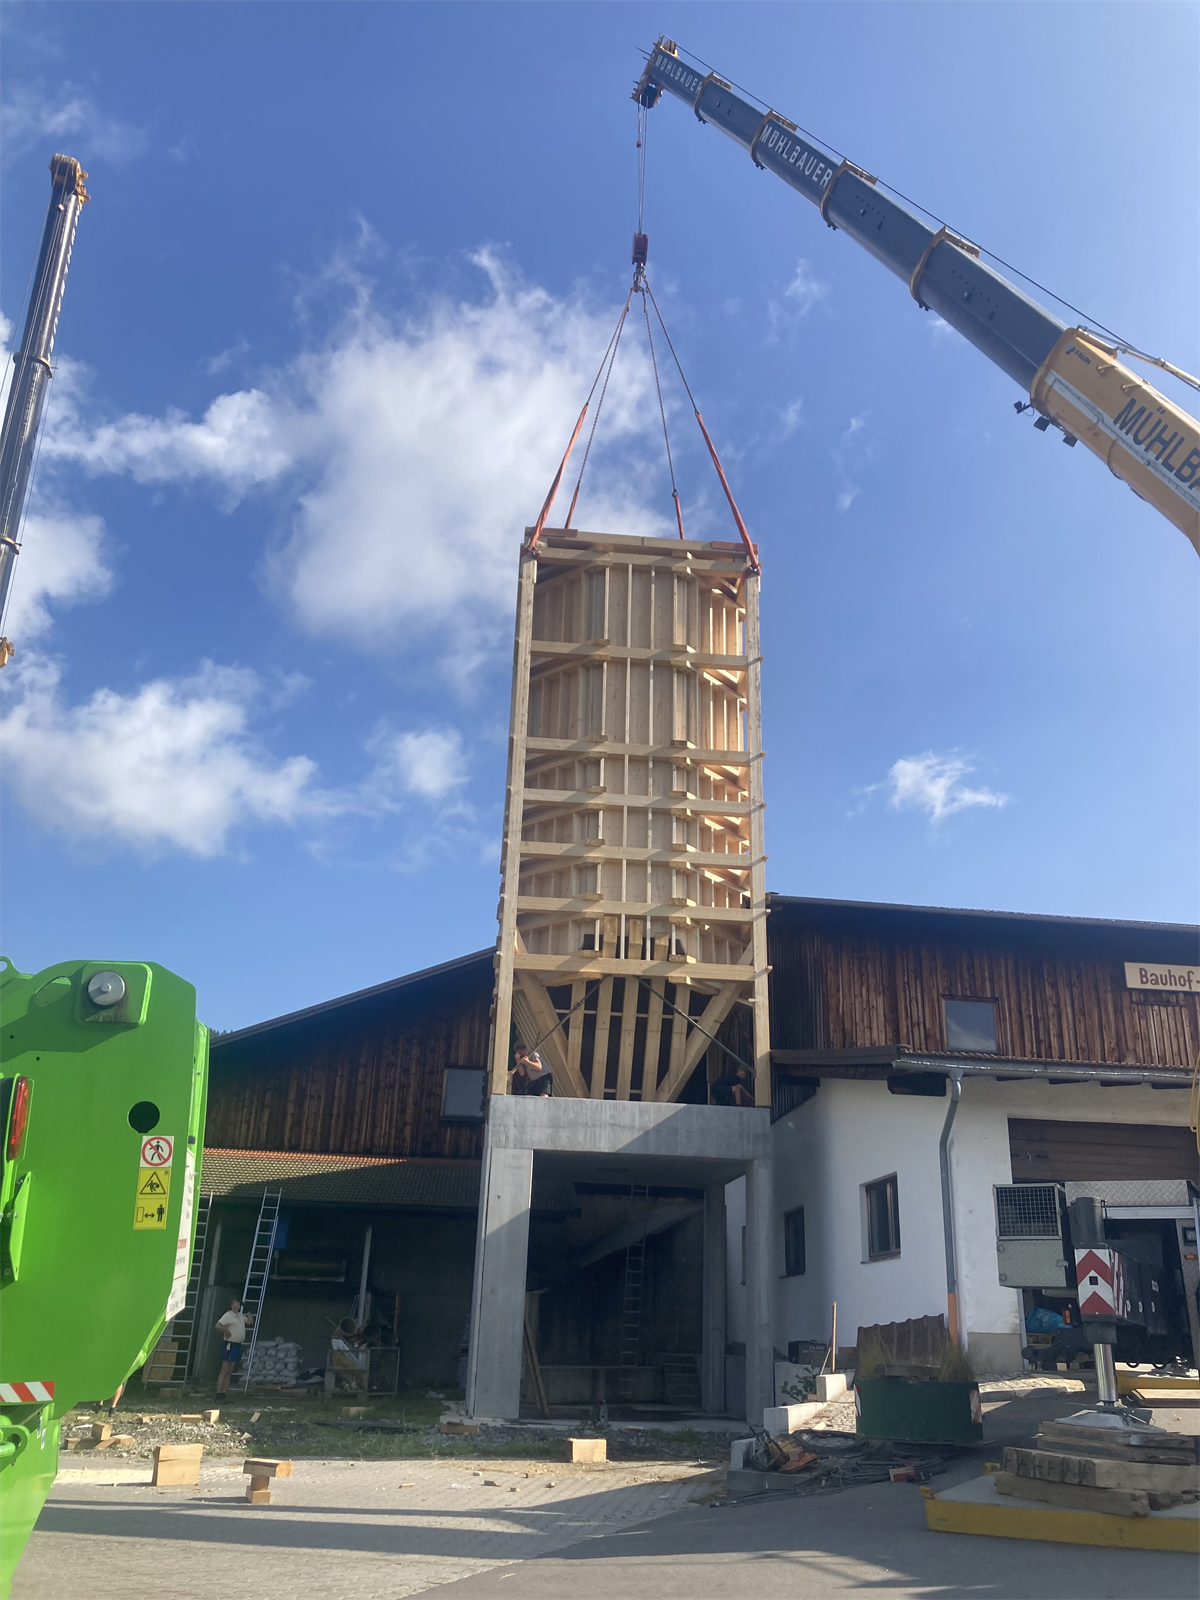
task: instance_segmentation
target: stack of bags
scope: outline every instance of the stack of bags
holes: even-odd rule
[[[277,1337],[269,1340],[259,1340],[254,1351],[252,1379],[255,1383],[268,1384],[294,1385],[300,1366],[300,1345]]]

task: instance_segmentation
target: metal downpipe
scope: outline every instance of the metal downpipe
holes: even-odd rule
[[[962,1070],[954,1067],[949,1073],[950,1087],[950,1100],[939,1143],[939,1155],[946,1269],[948,1331],[952,1342],[962,1344],[959,1325],[956,1250],[949,1163],[949,1142],[961,1096]]]

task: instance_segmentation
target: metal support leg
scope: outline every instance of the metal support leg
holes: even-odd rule
[[[1097,1379],[1099,1404],[1104,1407],[1115,1407],[1118,1401],[1118,1391],[1112,1345],[1107,1343],[1096,1343],[1093,1347]]]

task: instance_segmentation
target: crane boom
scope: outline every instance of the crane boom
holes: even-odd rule
[[[89,198],[84,187],[85,173],[76,159],[57,153],[50,162],[52,189],[20,348],[14,353],[12,379],[0,437],[0,618],[6,609],[19,546],[18,537],[27,495],[46,392],[52,375],[51,358],[76,229],[82,204]]]
[[[737,95],[729,84],[682,61],[672,40],[659,39],[633,95],[644,106],[653,106],[664,91],[690,106],[699,120],[719,129],[748,151],[756,166],[773,172],[818,208],[825,223],[851,237],[907,284],[913,300],[942,318],[1020,385],[1039,414],[1035,427],[1060,427],[1068,445],[1081,441],[1105,461],[1113,473],[1187,535],[1200,553],[1200,423],[1117,360],[1118,349],[1087,328],[1068,326],[982,261],[977,247],[944,227],[933,229],[881,190],[874,175],[824,150],[777,111],[764,112]]]

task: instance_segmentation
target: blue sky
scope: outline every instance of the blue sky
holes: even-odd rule
[[[624,297],[635,208],[633,78],[662,31],[940,216],[1144,348],[1197,370],[1196,6],[987,4],[10,4],[6,9],[2,313],[14,322],[44,216],[51,153],[77,154],[91,174],[60,328],[57,375],[9,624],[20,654],[6,671],[6,949],[26,971],[72,956],[157,959],[193,979],[210,1024],[236,1027],[483,946],[493,940],[515,562]],[[1131,918],[1193,920],[1197,879],[1196,558],[1185,539],[1087,456],[1013,415],[1018,391],[802,200],[671,101],[650,114],[647,202],[651,278],[762,555],[768,886],[783,893]],[[585,527],[650,532],[671,518],[644,347],[629,341],[576,520]],[[674,439],[689,532],[728,538],[728,518],[675,391]]]

